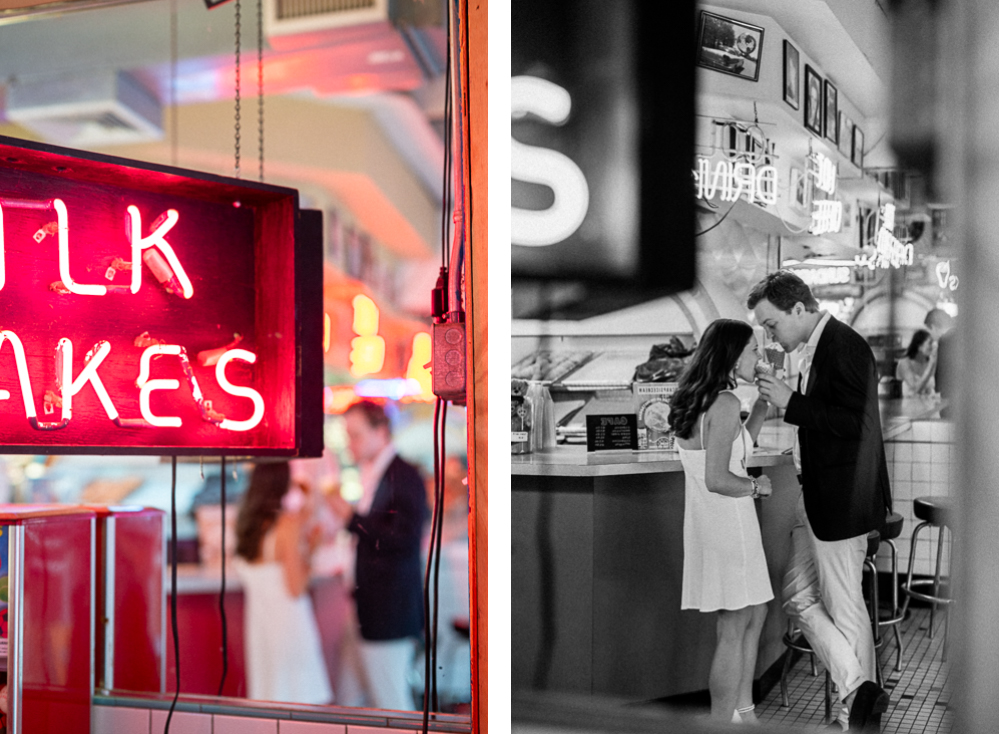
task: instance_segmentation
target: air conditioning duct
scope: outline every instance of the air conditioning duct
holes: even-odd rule
[[[77,148],[89,148],[142,142],[163,139],[161,106],[157,98],[126,72],[110,70],[84,74],[69,74],[15,81],[7,88],[5,117],[44,137],[46,141]]]
[[[264,0],[263,7],[265,33],[269,38],[307,34],[374,24],[389,24],[396,27],[418,27],[432,25],[444,25],[444,6],[442,0]]]

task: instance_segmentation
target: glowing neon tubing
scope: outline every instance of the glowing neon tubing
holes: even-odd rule
[[[0,205],[0,290],[2,290],[5,284],[5,256],[4,233],[3,212],[2,205]]]
[[[131,227],[132,262],[133,264],[131,290],[133,294],[138,292],[141,282],[141,256],[142,250],[155,246],[165,257],[181,286],[184,299],[190,299],[193,295],[193,289],[190,281],[184,269],[169,243],[164,238],[166,234],[179,221],[179,213],[173,209],[167,210],[165,219],[155,231],[146,237],[141,236],[141,215],[136,205],[128,205],[127,210],[130,217]]]
[[[150,409],[149,401],[151,392],[155,390],[178,390],[181,382],[175,379],[163,379],[149,380],[150,361],[153,356],[164,355],[179,355],[181,350],[180,345],[162,345],[158,344],[149,347],[143,352],[140,362],[140,374],[136,383],[140,390],[140,411],[144,419],[151,425],[158,427],[181,427],[182,421],[180,417],[174,416],[156,416]]]
[[[64,387],[63,394],[64,408],[74,395],[80,392],[87,382],[90,382],[103,407],[110,420],[115,421],[120,417],[109,396],[97,371],[105,358],[109,353],[111,348],[109,342],[101,340],[88,352],[85,358],[85,367],[71,384],[67,391]],[[72,352],[70,346],[69,361],[72,362]]]
[[[238,431],[244,431],[251,430],[259,424],[263,417],[265,407],[264,402],[259,393],[251,388],[236,386],[229,382],[225,374],[226,365],[233,359],[238,359],[254,364],[257,358],[254,353],[241,349],[233,349],[228,351],[220,357],[215,370],[217,382],[223,390],[232,395],[249,398],[254,403],[254,411],[251,419],[240,421],[225,419],[221,422],[220,427],[227,430]]]
[[[104,296],[108,291],[105,286],[93,284],[81,284],[75,283],[70,275],[69,262],[68,229],[68,214],[66,206],[61,199],[55,198],[51,203],[57,214],[59,262],[60,277],[64,285],[70,292],[81,295]]]
[[[2,348],[4,341],[9,341],[14,351],[15,359],[26,417],[31,427],[37,430],[54,430],[63,428],[69,423],[65,403],[63,407],[62,421],[58,423],[44,423],[38,421],[34,405],[30,379],[27,368],[23,344],[14,332],[4,329],[0,334],[0,350]],[[66,371],[64,366],[62,373],[65,379]]]

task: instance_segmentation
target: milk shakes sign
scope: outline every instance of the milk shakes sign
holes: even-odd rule
[[[511,137],[511,179],[547,186],[553,191],[554,201],[549,208],[538,211],[511,207],[511,244],[537,247],[556,244],[569,238],[581,225],[587,213],[589,202],[589,189],[583,172],[570,158],[554,150],[521,143]],[[569,92],[556,84],[536,77],[519,76],[511,78],[511,115],[514,120],[532,114],[553,125],[563,125],[569,117],[572,105]]]
[[[317,213],[300,210],[296,190],[0,137],[0,448],[9,453],[100,453],[163,455],[301,456],[317,452],[322,420],[322,222]]]
[[[22,337],[15,329],[0,329],[0,354],[8,344],[13,356],[25,419],[32,428],[43,432],[68,428],[73,418],[73,398],[88,385],[92,388],[110,421],[119,428],[182,427],[181,417],[155,414],[149,401],[155,391],[179,391],[181,382],[176,379],[153,379],[154,357],[179,359],[191,395],[204,421],[224,431],[247,431],[260,424],[266,409],[262,395],[252,388],[231,383],[225,369],[235,359],[252,365],[258,359],[253,352],[238,348],[225,348],[196,356],[201,366],[213,366],[216,384],[233,402],[250,400],[254,408],[250,418],[230,421],[222,412],[228,407],[205,400],[184,345],[164,343],[145,333],[137,336],[134,345],[143,349],[137,360],[131,355],[113,355],[109,341],[103,339],[93,343],[74,343],[73,334],[54,334],[54,389],[45,390],[43,413],[54,417],[49,420],[39,420]],[[129,300],[145,287],[162,287],[168,294],[186,300],[194,297],[194,290],[183,263],[170,241],[171,233],[181,216],[177,209],[165,210],[144,228],[142,211],[130,203],[122,213],[126,225],[122,234],[124,258],[114,258],[104,272],[105,283],[85,283],[76,281],[71,273],[88,270],[86,262],[71,263],[70,244],[74,233],[69,223],[86,219],[86,212],[72,213],[61,198],[43,200],[9,197],[0,192],[0,303],[7,284],[23,276],[6,266],[5,241],[7,225],[13,218],[31,216],[45,222],[33,235],[40,259],[48,248],[57,249],[59,281],[31,283],[32,287],[61,294],[67,301],[100,298],[119,298],[124,311],[130,308]],[[101,366],[122,358],[134,361],[135,381],[130,385],[114,385],[110,391],[102,379]],[[123,417],[117,409],[115,392],[138,391],[140,417]],[[74,373],[74,351],[86,350],[82,368]],[[127,275],[128,285],[113,283],[119,272]],[[11,400],[11,391],[0,388],[0,401]],[[198,249],[185,242],[188,253]],[[150,274],[158,285],[148,284]],[[54,214],[55,222],[44,221]]]

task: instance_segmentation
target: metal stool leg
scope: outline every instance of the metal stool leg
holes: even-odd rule
[[[933,588],[933,597],[940,597],[941,571],[944,542],[944,534],[945,526],[939,526],[939,532]],[[931,610],[928,637],[933,638],[934,630],[934,618],[937,607],[937,603],[932,603]]]
[[[831,678],[828,668],[825,672],[825,723],[831,723],[832,719],[832,703]]]
[[[785,656],[780,680],[781,702],[782,707],[788,708],[790,705],[788,694],[787,679],[787,675],[791,665],[792,656],[794,651],[789,647],[785,652]]]
[[[897,618],[899,610],[898,589],[898,551],[894,541],[890,539],[886,541],[890,547],[892,581],[892,612],[893,618]],[[896,663],[894,667],[894,672],[901,672],[901,658],[902,646],[901,635],[899,629],[900,620],[893,624],[892,626],[897,649],[896,656]]]
[[[879,611],[878,582],[877,571],[873,555],[865,559],[864,565],[869,571],[870,576],[869,593],[869,612],[873,633],[873,641],[876,653],[876,681],[879,687],[883,687],[884,682],[880,665],[878,659],[878,655],[883,643],[879,623]]]
[[[911,547],[909,557],[909,564],[906,582],[904,588],[907,589],[911,588],[912,584],[915,561],[915,556],[917,545],[917,540],[921,531],[926,527],[930,526],[930,523],[925,521],[916,526],[911,537]],[[911,597],[906,593],[901,614],[905,617]]]

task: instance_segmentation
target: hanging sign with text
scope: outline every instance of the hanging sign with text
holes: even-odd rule
[[[296,191],[0,137],[0,446],[4,453],[98,453],[218,455],[309,455],[318,453],[322,398],[321,224],[316,213],[299,211]]]

